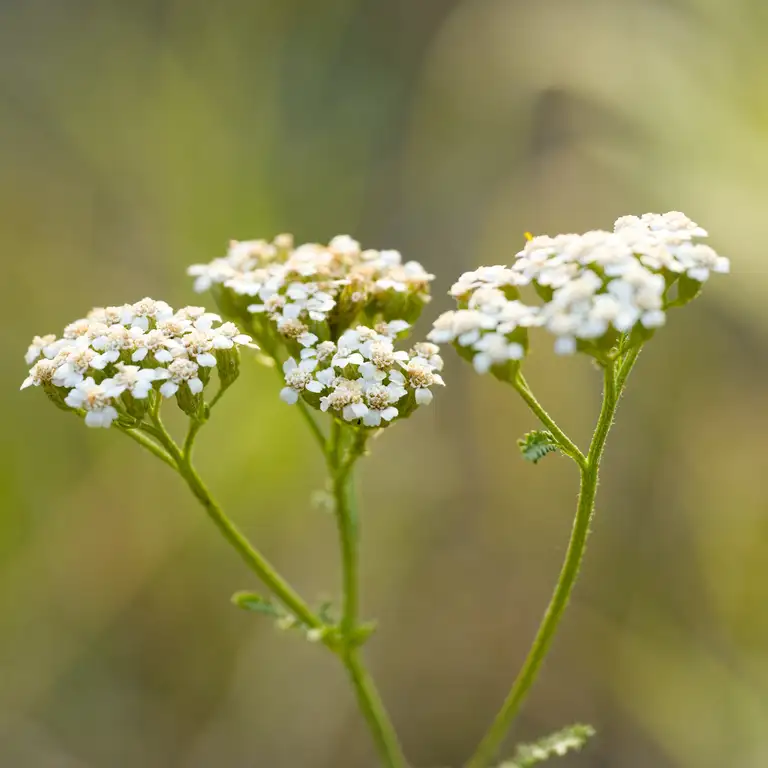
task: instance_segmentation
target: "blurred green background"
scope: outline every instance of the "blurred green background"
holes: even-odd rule
[[[32,335],[57,331],[93,306],[157,297],[178,305],[196,302],[184,266],[223,254],[228,238],[269,237],[286,230],[307,241],[349,232],[368,246],[398,248],[439,275],[422,328],[450,304],[445,292],[461,270],[510,260],[526,231],[551,233],[607,227],[621,214],[681,209],[712,232],[712,245],[733,260],[734,275],[708,284],[704,297],[672,320],[642,355],[611,437],[587,565],[559,639],[510,741],[534,738],[578,719],[595,724],[600,735],[584,753],[562,762],[580,768],[764,768],[768,763],[768,364],[768,276],[764,264],[768,161],[768,6],[761,0],[221,0],[0,0],[0,176],[3,342],[0,513],[0,767],[14,768],[364,768],[376,762],[341,669],[329,655],[227,604],[231,592],[258,586],[214,532],[177,477],[121,436],[88,429],[18,386],[25,374],[22,356]],[[417,417],[382,436],[364,467],[364,610],[382,622],[368,654],[408,753],[417,767],[456,766],[468,755],[502,699],[532,638],[565,549],[578,481],[571,464],[554,457],[533,468],[517,456],[515,438],[535,425],[520,401],[491,378],[477,376],[448,351],[447,389]],[[337,594],[333,522],[309,502],[323,482],[322,466],[296,412],[280,403],[272,374],[249,366],[199,441],[199,467],[224,505],[309,599]],[[600,381],[584,359],[555,359],[542,338],[527,373],[541,399],[583,443],[597,414]]]

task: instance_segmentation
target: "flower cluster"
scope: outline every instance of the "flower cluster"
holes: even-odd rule
[[[376,428],[411,414],[417,406],[427,404],[432,400],[431,386],[445,384],[439,372],[443,365],[437,346],[429,342],[417,343],[408,352],[394,350],[393,337],[407,328],[406,323],[390,323],[375,330],[362,325],[344,332],[336,343],[331,341],[319,342],[303,349],[299,362],[290,357],[283,365],[286,385],[279,395],[288,404],[296,403],[300,397],[311,406],[325,412],[329,411],[345,421]]]
[[[279,235],[271,243],[264,240],[233,241],[226,256],[205,264],[192,265],[187,271],[194,277],[196,291],[211,290],[221,309],[226,315],[244,320],[260,342],[269,347],[267,338],[276,331],[280,341],[297,355],[300,347],[311,348],[317,341],[336,338],[358,320],[370,324],[402,319],[413,322],[429,298],[429,284],[433,277],[416,261],[403,262],[399,251],[362,249],[358,242],[345,235],[334,237],[328,245],[305,244],[294,247],[291,235]]]
[[[302,399],[307,405],[355,425],[378,428],[406,416],[432,399],[431,386],[444,384],[439,372],[443,365],[437,345],[426,342],[414,345],[410,351],[395,351],[394,340],[404,337],[430,298],[429,287],[433,277],[417,261],[404,262],[398,251],[362,249],[359,243],[346,235],[334,237],[328,245],[306,244],[294,247],[291,235],[279,235],[271,243],[263,240],[232,242],[227,256],[205,265],[194,265],[187,271],[196,278],[195,287],[197,291],[211,290],[222,312],[243,322],[262,347],[267,356],[282,364],[286,382],[280,397],[290,405]]]
[[[86,424],[91,427],[109,427],[117,419],[133,425],[145,415],[152,392],[156,391],[164,398],[175,397],[183,410],[191,415],[198,413],[202,403],[201,393],[210,379],[212,369],[217,368],[221,386],[227,387],[238,374],[239,346],[251,346],[251,339],[230,322],[221,323],[220,317],[200,307],[186,307],[176,312],[165,302],[146,298],[134,304],[94,309],[85,317],[66,326],[60,339],[51,335],[34,338],[26,354],[26,363],[32,366],[21,387],[41,386],[49,397],[62,408],[84,413]]]
[[[493,371],[497,376],[506,376],[526,354],[530,327],[542,327],[556,336],[555,351],[561,355],[581,351],[601,359],[624,338],[629,345],[640,343],[666,322],[666,312],[670,307],[683,305],[695,297],[712,272],[728,273],[730,261],[694,238],[706,237],[707,232],[680,212],[622,217],[615,222],[614,232],[592,231],[582,234],[531,237],[510,266],[485,267],[463,274],[450,291],[461,308],[440,315],[428,337],[436,343],[454,342],[461,353],[472,360],[477,372]],[[531,285],[544,303],[536,306],[521,301],[520,288]]]

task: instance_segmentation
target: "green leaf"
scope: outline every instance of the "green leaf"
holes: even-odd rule
[[[549,453],[560,450],[553,436],[549,431],[543,430],[537,430],[528,433],[518,440],[518,445],[522,454],[524,459],[535,464]]]
[[[276,618],[282,617],[284,614],[281,610],[267,599],[255,593],[242,591],[234,594],[231,599],[232,603],[241,609],[266,615]]]
[[[572,751],[577,751],[581,749],[589,738],[593,736],[595,732],[592,726],[577,724],[563,729],[534,743],[519,745],[512,761],[508,761],[499,766],[499,768],[530,768],[548,760],[553,757],[561,757]]]

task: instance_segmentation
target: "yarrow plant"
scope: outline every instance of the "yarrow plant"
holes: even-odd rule
[[[594,506],[600,460],[618,402],[641,348],[666,321],[668,309],[691,302],[711,273],[728,272],[729,261],[695,240],[708,234],[680,212],[619,218],[613,232],[531,237],[509,266],[485,267],[463,274],[450,290],[459,307],[437,318],[426,342],[402,344],[430,297],[431,276],[417,261],[404,262],[397,251],[364,249],[349,236],[337,236],[327,245],[294,245],[291,235],[280,235],[273,240],[233,241],[225,257],[188,268],[198,292],[211,291],[220,315],[192,305],[175,312],[167,303],[146,298],[133,304],[96,309],[66,326],[60,336],[34,337],[25,357],[30,369],[21,389],[38,386],[57,407],[82,417],[88,427],[114,428],[133,439],[178,472],[223,535],[270,593],[237,592],[232,600],[240,608],[272,617],[280,629],[293,630],[331,650],[345,666],[384,767],[408,768],[396,733],[360,653],[375,626],[359,618],[358,516],[352,477],[358,460],[367,453],[370,438],[432,402],[434,389],[444,386],[439,344],[449,343],[481,373],[488,373],[515,388],[545,429],[531,432],[519,441],[523,457],[535,463],[554,451],[570,457],[580,470],[581,486],[571,539],[556,589],[526,660],[496,718],[464,768],[490,767],[549,649],[580,568]],[[298,408],[325,460],[341,555],[342,597],[339,610],[327,603],[312,608],[244,536],[212,497],[192,463],[193,444],[215,405],[239,375],[241,351],[275,369],[280,377],[280,400]],[[590,447],[583,453],[539,404],[520,369],[529,351],[529,329],[541,328],[555,336],[555,353],[588,355],[603,372],[603,403]],[[581,747],[593,731],[587,726],[573,726],[535,743],[521,746],[504,768],[525,768]],[[187,435],[179,444],[163,424],[162,406],[173,401],[188,417]],[[218,387],[211,399],[207,395],[215,370]],[[523,300],[529,286],[540,301]]]

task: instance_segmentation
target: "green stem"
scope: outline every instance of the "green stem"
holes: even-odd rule
[[[342,427],[335,419],[332,424],[328,456],[330,467],[335,510],[342,562],[342,587],[343,601],[341,623],[341,632],[346,641],[354,632],[358,613],[359,597],[358,593],[359,569],[357,527],[355,510],[353,505],[352,476],[352,466],[357,456],[345,462],[342,453]]]
[[[576,514],[566,555],[555,590],[522,668],[501,708],[474,754],[466,764],[466,768],[486,768],[494,758],[524,700],[536,678],[551,645],[567,605],[582,564],[591,522],[598,483],[599,466],[608,433],[613,420],[620,391],[617,387],[617,376],[613,365],[604,369],[604,385],[602,406],[587,456],[581,464],[581,482]]]
[[[396,733],[372,678],[366,670],[360,656],[359,649],[346,649],[341,657],[349,676],[361,711],[368,725],[373,737],[383,765],[389,768],[407,768],[407,764],[399,743]]]
[[[195,418],[191,418],[187,434],[183,445],[182,454],[185,459],[188,459],[191,455],[192,450],[197,433],[203,425],[203,421]]]
[[[326,443],[326,438],[315,419],[310,412],[306,403],[302,399],[298,399],[297,405],[302,416],[308,425],[315,439],[322,448],[324,448]]]
[[[406,768],[406,763],[395,731],[381,698],[371,677],[366,670],[361,657],[359,647],[360,642],[357,636],[359,603],[359,566],[357,517],[353,487],[353,466],[364,450],[367,434],[363,431],[357,431],[345,454],[343,442],[344,427],[334,419],[325,451],[335,500],[335,510],[342,561],[343,604],[340,624],[341,642],[338,653],[346,669],[355,692],[360,709],[368,724],[383,764],[389,768]]]
[[[149,412],[156,432],[166,451],[172,458],[176,467],[194,495],[205,509],[209,517],[225,538],[250,568],[288,610],[308,628],[323,628],[324,624],[293,589],[278,573],[265,557],[255,549],[214,500],[190,461],[192,443],[189,439],[189,435],[195,432],[193,421],[183,453],[165,428],[156,409]]]
[[[308,628],[321,628],[325,625],[311,610],[303,600],[283,578],[279,575],[271,564],[249,542],[213,499],[206,487],[191,464],[185,461],[181,467],[181,473],[193,493],[200,502],[217,528],[250,568],[280,601],[288,609]]]
[[[620,360],[616,381],[617,396],[620,397],[626,384],[626,381],[641,351],[641,347],[637,346],[629,351],[624,358]]]
[[[215,406],[225,393],[229,387],[229,385],[226,386],[220,385],[218,390],[208,405],[209,409],[211,409]]]
[[[586,458],[581,451],[560,428],[536,399],[522,374],[518,372],[514,380],[513,385],[534,414],[551,433],[563,451],[573,459],[583,471],[586,464]]]
[[[177,469],[176,462],[166,450],[144,434],[134,429],[125,428],[118,425],[119,430],[142,446],[175,470]]]

